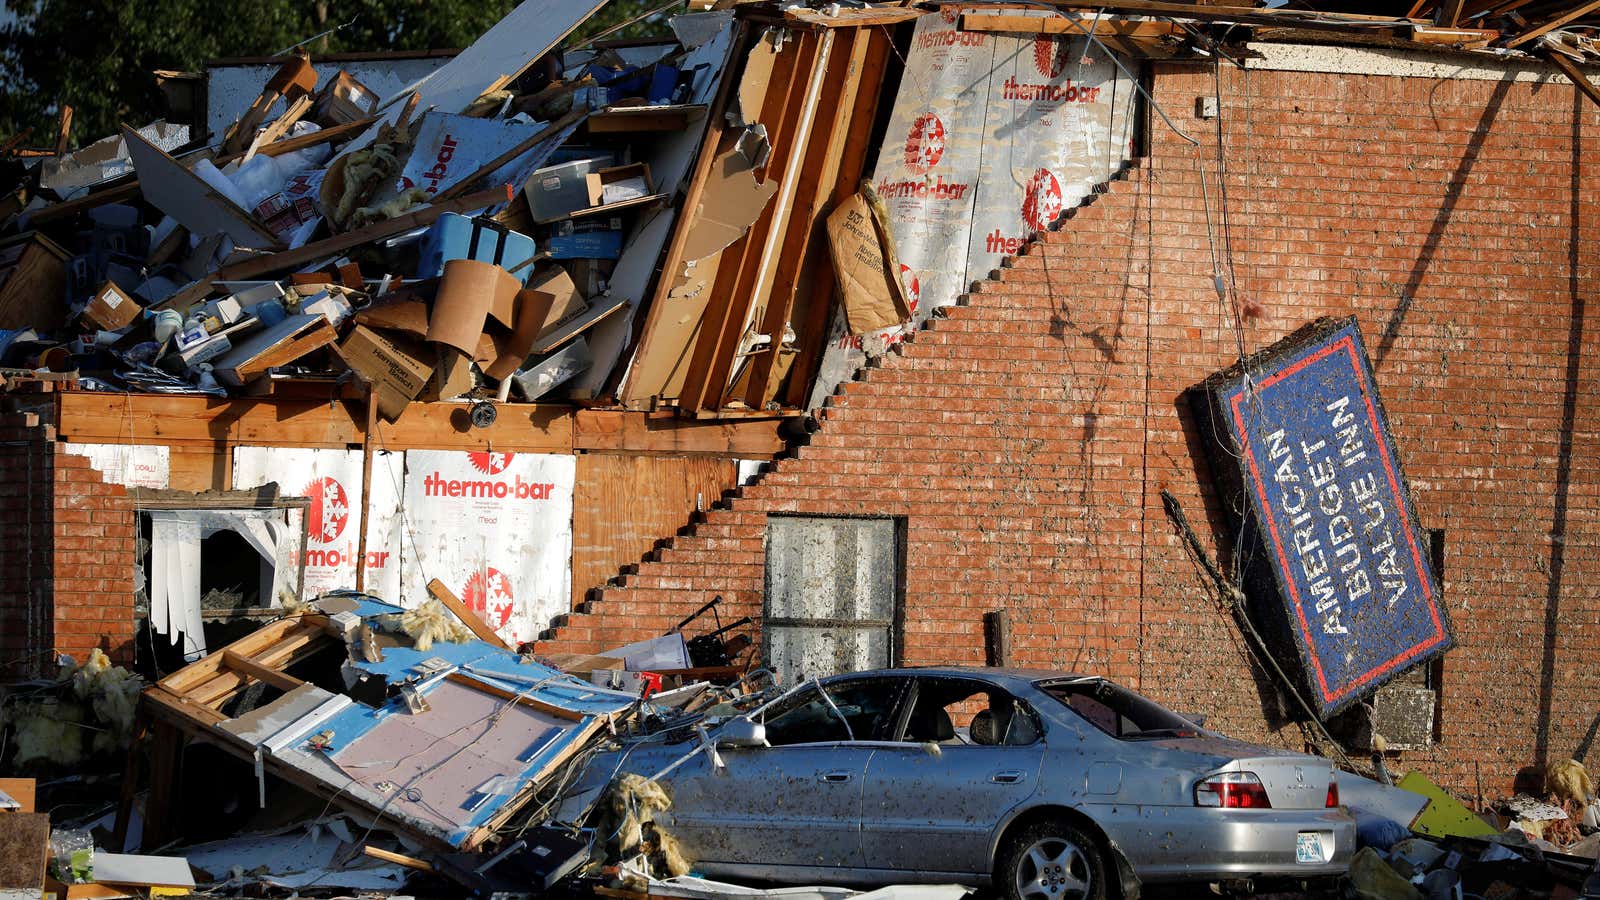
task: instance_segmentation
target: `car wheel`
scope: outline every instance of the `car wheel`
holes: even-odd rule
[[[998,875],[1005,900],[1105,900],[1109,896],[1104,860],[1094,839],[1081,828],[1062,821],[1044,821],[1025,826],[1009,843],[1001,861]]]

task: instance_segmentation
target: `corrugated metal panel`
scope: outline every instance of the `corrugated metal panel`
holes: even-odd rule
[[[579,455],[573,517],[572,603],[580,603],[589,589],[603,585],[625,565],[636,563],[662,538],[669,537],[689,523],[699,497],[707,508],[721,498],[722,493],[736,485],[735,463],[731,460],[700,457],[617,455],[594,453]]]

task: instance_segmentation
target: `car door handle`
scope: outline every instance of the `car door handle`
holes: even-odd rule
[[[1019,770],[1004,770],[992,774],[989,779],[992,783],[1003,784],[1014,784],[1022,782],[1026,777],[1024,772]]]
[[[851,779],[851,772],[840,770],[835,770],[822,773],[818,776],[818,780],[827,783],[848,783]]]

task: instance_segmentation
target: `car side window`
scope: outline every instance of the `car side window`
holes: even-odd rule
[[[899,679],[874,679],[824,685],[825,699],[815,686],[802,691],[785,704],[769,712],[765,718],[767,742],[773,746],[825,742],[884,740],[892,724],[902,686]]]
[[[913,742],[931,742],[949,745],[1020,746],[1035,743],[1041,732],[1032,710],[1001,688],[982,682],[953,678],[920,678],[917,683],[914,700],[898,740]]]
[[[1037,683],[1043,692],[1061,702],[1097,729],[1118,740],[1139,740],[1196,737],[1201,735],[1201,729],[1195,724],[1128,689],[1101,678],[1079,677]]]

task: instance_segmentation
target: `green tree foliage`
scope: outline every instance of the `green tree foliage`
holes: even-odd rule
[[[72,138],[74,146],[113,133],[122,121],[139,126],[162,115],[163,101],[151,72],[158,69],[200,70],[209,59],[273,54],[334,28],[338,30],[307,46],[313,53],[465,47],[516,6],[513,0],[0,0],[0,109],[0,141],[31,126],[30,145],[45,146],[53,143],[57,111],[63,102],[74,107]],[[612,0],[573,35],[578,41],[660,6],[661,0]],[[615,37],[665,31],[664,16],[619,31]]]

